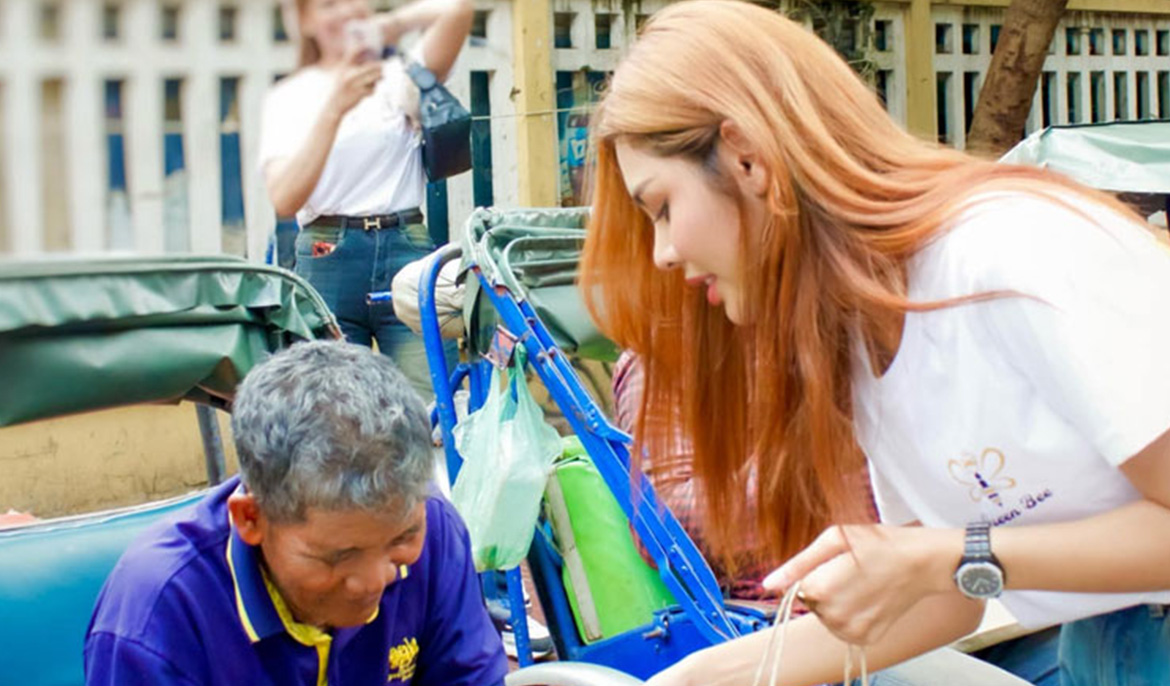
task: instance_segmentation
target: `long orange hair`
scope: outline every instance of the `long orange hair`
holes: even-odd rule
[[[891,120],[872,91],[820,38],[774,11],[734,0],[695,0],[673,4],[653,16],[615,75],[592,120],[592,215],[581,268],[582,286],[590,312],[612,339],[640,354],[646,366],[646,386],[636,442],[657,456],[669,455],[680,434],[693,445],[694,472],[701,486],[709,542],[725,557],[732,554],[744,523],[754,519],[771,558],[785,558],[806,545],[829,524],[866,520],[866,502],[856,480],[864,461],[853,431],[851,400],[851,332],[858,332],[872,354],[896,352],[905,313],[950,304],[907,302],[904,262],[946,227],[972,194],[995,189],[1023,190],[1058,200],[1072,191],[1127,212],[1117,201],[1036,169],[999,165],[915,139]],[[614,143],[620,138],[654,154],[689,159],[703,165],[715,188],[729,188],[712,164],[722,122],[731,120],[751,141],[769,175],[769,221],[762,232],[739,231],[748,326],[736,327],[707,303],[701,290],[687,287],[679,270],[664,273],[653,266],[653,226],[631,199],[616,160]]]

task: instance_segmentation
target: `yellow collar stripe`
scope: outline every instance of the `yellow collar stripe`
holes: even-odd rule
[[[234,564],[232,560],[233,542],[233,536],[229,530],[227,545],[225,549],[225,553],[230,573],[232,578],[234,594],[237,610],[243,627],[249,639],[253,643],[257,643],[260,639],[253,626],[247,614],[241,593]]]
[[[281,620],[288,634],[298,642],[306,646],[314,647],[318,655],[318,675],[317,686],[327,686],[327,668],[332,636],[326,632],[314,626],[298,622],[292,617],[291,612],[279,591],[272,582],[266,570],[262,568],[261,571],[266,589]]]

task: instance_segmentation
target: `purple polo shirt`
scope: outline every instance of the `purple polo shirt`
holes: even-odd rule
[[[258,550],[242,542],[229,522],[227,499],[239,484],[238,476],[211,491],[203,501],[145,532],[126,551],[101,590],[85,644],[86,683],[95,686],[196,685],[348,686],[406,684],[417,686],[485,686],[501,684],[508,667],[501,642],[487,614],[471,558],[467,531],[452,505],[437,495],[426,500],[427,532],[421,555],[404,576],[385,590],[376,616],[366,625],[335,630],[323,641],[307,640],[303,632],[286,627],[264,583]]]

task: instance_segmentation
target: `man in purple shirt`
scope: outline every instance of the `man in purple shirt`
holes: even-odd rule
[[[87,635],[85,657],[87,685],[337,685],[494,686],[502,683],[508,667],[501,642],[486,612],[470,555],[468,534],[454,508],[431,490],[432,457],[428,424],[423,405],[400,372],[385,357],[351,344],[318,342],[299,344],[256,367],[241,384],[234,404],[232,424],[242,475],[213,490],[195,507],[145,533],[127,550],[101,591]]]

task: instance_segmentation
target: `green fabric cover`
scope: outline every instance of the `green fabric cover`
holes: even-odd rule
[[[498,210],[479,209],[469,218],[463,238],[464,269],[473,264],[481,269],[490,282],[502,285],[518,298],[529,301],[562,350],[574,356],[611,362],[617,358],[617,348],[599,332],[586,311],[576,281],[577,267],[583,245],[588,214],[585,208],[552,208],[547,209]],[[464,313],[472,352],[481,354],[487,351],[499,320],[477,280],[466,275],[468,287]]]
[[[337,323],[319,296],[305,281],[287,271],[224,256],[202,257],[61,259],[0,263],[0,368],[5,370],[4,392],[0,398],[0,426],[136,403],[190,400],[223,405],[246,372],[266,355],[299,340],[337,336]]]
[[[560,494],[569,522],[567,531],[564,523],[555,515],[556,503],[548,502],[548,508],[561,553],[565,560],[562,577],[580,636],[589,644],[650,623],[654,612],[677,604],[656,571],[643,560],[634,543],[628,520],[577,438],[569,437],[565,439],[565,450],[553,473],[553,484],[548,496],[552,500]],[[599,621],[599,633],[585,618],[592,613]],[[582,588],[573,580],[582,574],[587,581],[587,588]],[[579,555],[570,554],[566,547],[566,541],[571,541]],[[578,560],[581,567],[574,572],[571,560]]]
[[[1034,133],[1007,153],[1000,162],[1045,167],[1066,175],[1087,186],[1117,192],[1152,193],[1170,193],[1170,121],[1148,121],[1053,127]]]

